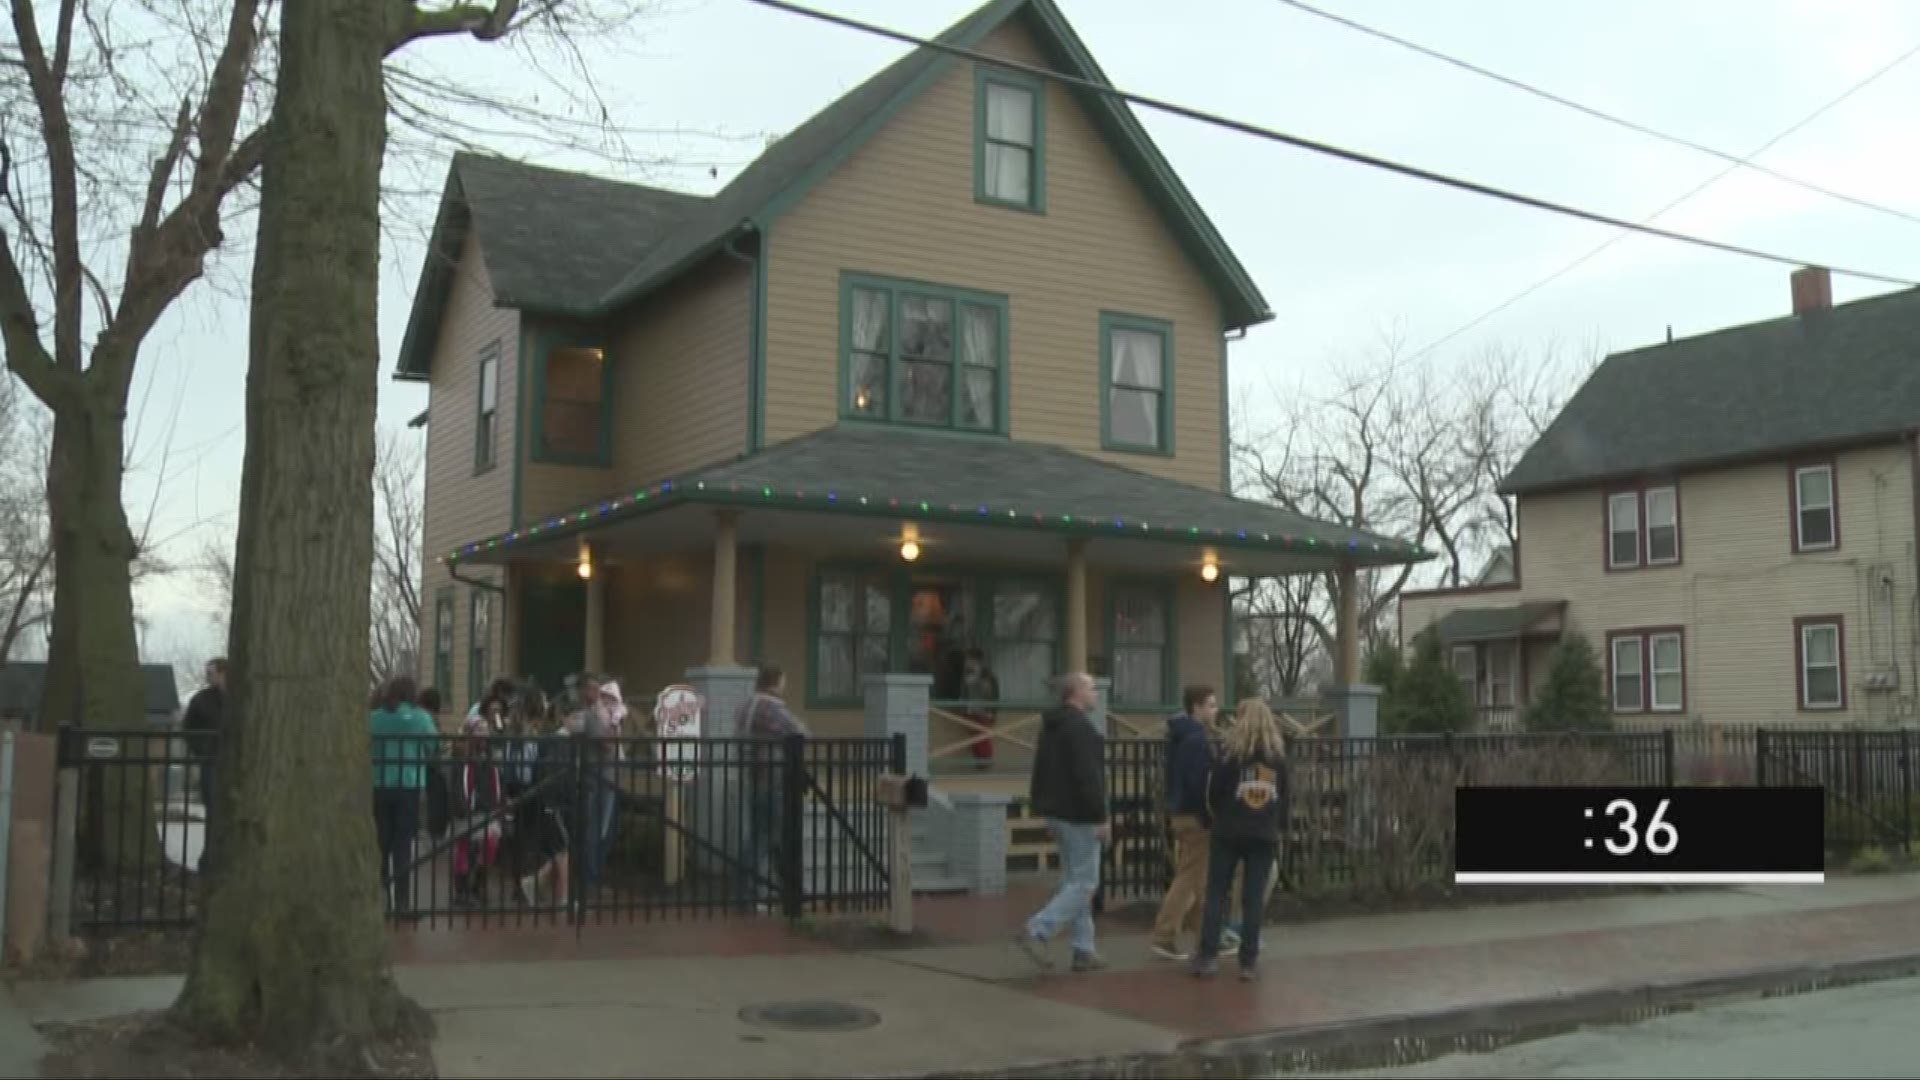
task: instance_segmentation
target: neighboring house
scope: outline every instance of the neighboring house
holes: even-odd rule
[[[1827,271],[1807,268],[1792,275],[1793,315],[1610,356],[1506,478],[1502,491],[1517,497],[1521,530],[1517,578],[1509,583],[1404,595],[1401,607],[1403,640],[1434,629],[1496,727],[1537,692],[1552,644],[1568,629],[1583,632],[1598,652],[1613,710],[1621,719],[1655,722],[1684,718],[1726,723],[1885,722],[1913,715],[1920,653],[1916,644],[1916,430],[1920,428],[1920,289],[1833,306]]]
[[[40,712],[47,664],[39,661],[10,661],[0,665],[0,723],[18,722],[28,731],[52,730],[56,725],[42,722]],[[142,722],[157,727],[170,727],[178,716],[180,702],[171,664],[141,664],[145,715],[118,726],[132,729]]]
[[[1494,550],[1480,571],[1470,583],[1474,586],[1484,586],[1511,583],[1516,580],[1516,565],[1512,547],[1502,545]]]
[[[1227,495],[1226,342],[1271,317],[1266,301],[1127,107],[1108,97],[921,48],[867,80],[774,144],[717,195],[701,197],[466,154],[455,156],[395,373],[429,385],[422,676],[462,709],[499,673],[524,674],[551,688],[576,668],[608,669],[639,697],[706,665],[776,661],[816,732],[859,732],[864,675],[927,672],[936,698],[954,698],[960,649],[984,648],[1008,706],[1043,704],[1051,675],[1081,666],[1107,673],[1115,710],[1159,715],[1176,708],[1184,681],[1229,681],[1228,577],[1397,564],[1419,556],[1413,548]],[[1105,82],[1086,48],[1049,0],[996,0],[946,31],[944,42]]]

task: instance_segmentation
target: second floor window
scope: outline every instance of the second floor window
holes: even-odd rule
[[[538,441],[538,460],[576,464],[605,464],[608,454],[608,370],[602,348],[564,344],[547,350],[541,370]]]
[[[496,341],[485,349],[480,357],[478,410],[476,420],[475,471],[483,471],[492,467],[496,457],[498,426],[499,345]]]
[[[1836,549],[1839,540],[1834,466],[1830,463],[1795,467],[1792,474],[1794,551],[1821,551]]]
[[[1606,500],[1606,556],[1608,569],[1630,569],[1645,566],[1673,565],[1680,561],[1680,534],[1677,486],[1664,485],[1609,493]]]
[[[848,277],[842,298],[842,338],[845,343],[843,416],[984,432],[1004,431],[1006,299],[962,290],[863,277]]]
[[[1101,315],[1103,445],[1109,449],[1172,453],[1171,408],[1171,325],[1163,321],[1108,313]]]

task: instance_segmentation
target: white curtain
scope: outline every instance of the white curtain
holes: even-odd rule
[[[999,334],[998,312],[991,308],[969,305],[963,308],[960,345],[960,358],[962,362],[961,421],[964,426],[986,428],[994,427],[997,402],[997,369],[996,358]]]
[[[1032,157],[1034,142],[1032,93],[1028,90],[990,83],[987,88],[987,117],[986,180],[988,193],[994,197],[1022,203],[1031,201]]]
[[[1114,437],[1125,443],[1153,446],[1159,443],[1160,404],[1164,373],[1162,351],[1163,339],[1156,333],[1131,330],[1114,330],[1110,337],[1112,386],[1109,403],[1109,419]]]

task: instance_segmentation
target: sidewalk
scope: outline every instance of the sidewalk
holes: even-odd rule
[[[1204,985],[1148,953],[1143,933],[1103,927],[1111,970],[1093,975],[1037,974],[1008,941],[1042,890],[1024,886],[1004,900],[932,900],[919,905],[932,945],[855,954],[830,949],[760,922],[589,928],[588,933],[494,931],[420,940],[398,950],[400,982],[439,1019],[436,1055],[442,1076],[848,1076],[1004,1069],[1043,1062],[1171,1051],[1189,1042],[1667,980],[1723,975],[1756,968],[1920,952],[1920,874],[1786,886],[1519,904],[1269,928],[1261,983],[1245,986],[1228,976]],[[106,980],[16,988],[15,1000],[38,1023],[96,1017],[165,1006],[177,988],[177,978]],[[739,1017],[747,1006],[790,1001],[841,1001],[875,1010],[881,1022],[864,1030],[804,1034],[753,1026]]]

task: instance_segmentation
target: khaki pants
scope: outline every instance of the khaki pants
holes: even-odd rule
[[[1179,814],[1172,817],[1175,868],[1173,877],[1155,920],[1151,938],[1153,943],[1173,948],[1181,931],[1198,928],[1205,894],[1210,836],[1197,815]]]
[[[1182,931],[1198,931],[1203,913],[1207,886],[1207,872],[1210,835],[1197,815],[1177,814],[1171,817],[1175,865],[1174,874],[1154,922],[1150,940],[1155,944],[1173,948]],[[1231,891],[1230,925],[1239,926],[1241,921],[1242,872],[1237,870]],[[1277,865],[1270,875],[1262,902],[1263,911],[1269,905],[1279,876]]]

